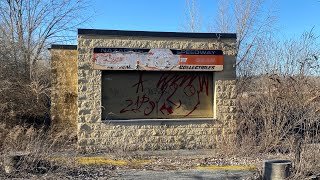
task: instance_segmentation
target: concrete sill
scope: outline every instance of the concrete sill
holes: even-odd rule
[[[102,120],[103,124],[104,123],[115,125],[178,125],[197,124],[213,124],[219,122],[215,119],[211,118],[193,118],[191,119],[137,119],[119,120]]]

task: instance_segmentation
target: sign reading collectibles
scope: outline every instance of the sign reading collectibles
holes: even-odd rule
[[[94,69],[107,70],[142,70],[159,71],[164,70],[171,71],[169,70],[178,71],[223,71],[223,52],[220,50],[187,50],[165,49],[149,49],[127,48],[94,48],[94,54],[93,58],[94,64]]]

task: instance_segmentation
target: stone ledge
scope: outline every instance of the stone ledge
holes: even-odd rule
[[[196,124],[194,125],[201,124],[214,124],[218,122],[218,121],[212,118],[198,118],[194,119],[138,119],[118,120],[102,120],[103,123],[110,125],[130,125],[128,126],[137,125],[168,125],[166,126],[175,125],[189,125]]]

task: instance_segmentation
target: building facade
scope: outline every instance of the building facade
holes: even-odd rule
[[[132,31],[78,29],[78,45],[71,47],[54,45],[51,49],[52,59],[52,66],[54,77],[66,77],[64,78],[56,79],[57,83],[53,83],[54,91],[52,98],[52,112],[53,122],[62,123],[64,120],[76,125],[75,129],[78,134],[78,143],[79,149],[88,150],[142,150],[215,148],[219,142],[224,141],[233,137],[236,124],[235,86],[236,34],[204,33],[187,33]],[[78,91],[71,96],[77,98],[73,101],[66,100],[67,94],[64,89],[69,86],[76,87]],[[60,113],[65,111],[65,105],[73,109],[68,111],[72,114]],[[77,82],[66,82],[72,76],[73,80],[77,78]],[[77,64],[69,64],[76,60]],[[63,81],[62,86],[58,81]]]

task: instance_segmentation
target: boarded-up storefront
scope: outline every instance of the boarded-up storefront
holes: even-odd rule
[[[213,118],[213,76],[212,72],[176,72],[170,71],[166,72],[134,71],[102,71],[102,106],[104,107],[102,111],[102,118],[107,120],[110,119],[162,119],[185,118]]]
[[[236,38],[235,34],[197,33],[183,33],[105,30],[78,29],[78,103],[78,144],[80,149],[136,150],[194,148],[212,148],[216,146],[217,142],[234,135],[235,119],[235,70]]]

